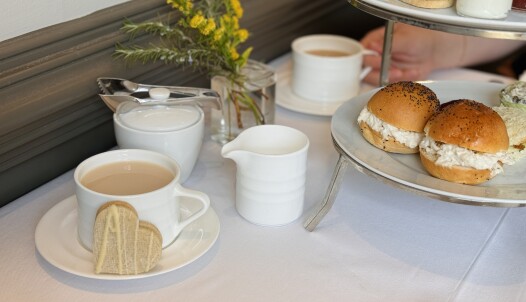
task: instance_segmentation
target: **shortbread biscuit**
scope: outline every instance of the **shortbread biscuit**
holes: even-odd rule
[[[139,221],[136,210],[128,203],[121,201],[112,201],[101,206],[97,212],[94,228],[93,248],[95,268],[95,273],[99,274],[103,273],[125,275],[132,275],[147,272],[155,266],[161,257],[162,249],[162,236],[158,229],[152,224],[147,222]]]

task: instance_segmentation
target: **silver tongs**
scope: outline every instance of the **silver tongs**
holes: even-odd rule
[[[215,91],[210,89],[189,87],[151,85],[135,83],[126,79],[114,78],[98,78],[97,82],[103,94],[100,94],[100,96],[107,106],[114,112],[119,104],[130,101],[142,104],[159,104],[172,105],[195,104],[200,106],[211,105],[217,109],[221,109],[221,102],[219,94]]]

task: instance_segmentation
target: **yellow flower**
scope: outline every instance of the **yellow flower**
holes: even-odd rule
[[[238,29],[239,27],[239,18],[235,16],[233,18],[232,16],[231,23],[232,21],[232,26],[234,29]]]
[[[204,23],[202,22],[206,22],[206,21],[203,15],[200,14],[196,14],[198,15],[193,16],[190,21],[189,23],[190,27],[195,28],[201,27],[200,26]]]
[[[228,27],[231,22],[231,18],[230,16],[225,14],[220,17],[220,22],[224,27]]]
[[[243,8],[242,8],[240,3],[239,0],[230,0],[230,3],[233,10],[236,16],[236,17],[241,18],[243,14]]]
[[[239,58],[239,54],[236,49],[235,47],[230,47],[229,52],[230,52],[230,56],[232,60],[237,60]]]
[[[172,7],[177,9],[180,6],[179,3],[175,2],[175,0],[166,0],[166,3],[172,6]]]
[[[216,42],[221,40],[223,36],[225,31],[224,27],[219,27],[221,28],[216,29],[214,32],[213,40],[216,41]]]
[[[166,3],[172,6],[173,8],[178,10],[182,12],[183,14],[188,15],[190,12],[193,6],[193,4],[191,0],[166,0]]]
[[[201,33],[206,36],[210,34],[211,32],[215,30],[216,26],[216,24],[214,20],[212,19],[208,19],[206,22],[206,23],[200,30]]]
[[[188,14],[190,12],[193,7],[193,3],[190,1],[188,1],[184,4],[186,4],[185,6],[185,10]]]
[[[247,40],[249,34],[247,30],[245,29],[239,29],[236,33],[241,43],[242,42],[243,42]]]
[[[237,29],[239,28],[239,19],[235,16],[231,16],[226,14],[221,16],[220,21],[222,25],[228,28]]]

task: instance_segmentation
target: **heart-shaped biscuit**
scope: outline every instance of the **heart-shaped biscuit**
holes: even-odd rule
[[[155,267],[161,256],[162,250],[162,236],[158,229],[152,224],[144,221],[139,221],[137,211],[129,204],[122,201],[112,201],[101,206],[97,212],[94,228],[93,249],[95,260],[95,273],[99,274],[102,273],[126,275],[143,273],[148,271]]]

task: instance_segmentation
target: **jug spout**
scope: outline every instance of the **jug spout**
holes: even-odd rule
[[[247,161],[249,156],[249,152],[238,148],[239,147],[235,144],[235,140],[224,145],[222,149],[221,154],[224,158],[228,158],[231,159],[239,165]]]

